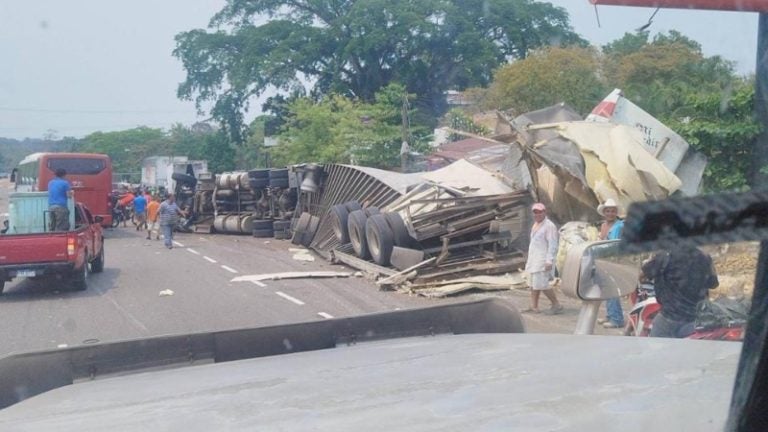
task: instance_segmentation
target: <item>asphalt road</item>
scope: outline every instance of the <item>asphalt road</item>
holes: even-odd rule
[[[15,280],[7,284],[0,301],[0,310],[5,324],[0,329],[0,355],[9,353],[164,335],[282,324],[425,306],[489,296],[502,297],[520,307],[526,307],[528,295],[524,290],[469,295],[456,298],[436,300],[381,291],[370,281],[359,277],[328,279],[306,279],[267,281],[260,284],[231,281],[238,276],[291,271],[355,271],[347,267],[329,264],[317,255],[312,262],[294,260],[290,242],[241,236],[194,234],[177,234],[175,247],[170,251],[163,246],[162,241],[149,240],[130,226],[106,231],[106,266],[103,273],[90,275],[88,290],[81,292],[70,291],[64,282],[53,280]],[[528,331],[571,333],[578,313],[578,303],[564,299],[567,310],[563,316],[527,316],[526,321]],[[7,195],[11,186],[7,180],[0,180],[0,216],[7,211]],[[160,291],[171,289],[174,295],[160,296]]]

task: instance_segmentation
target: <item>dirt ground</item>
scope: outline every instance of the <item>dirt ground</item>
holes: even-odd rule
[[[757,259],[759,251],[759,242],[741,242],[703,248],[712,255],[720,283],[719,287],[712,291],[711,297],[727,296],[737,298],[745,296],[751,297],[754,287],[754,281],[757,265]]]

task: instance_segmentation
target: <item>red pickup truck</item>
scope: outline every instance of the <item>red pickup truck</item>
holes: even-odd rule
[[[16,277],[35,277],[51,275],[69,280],[77,290],[85,290],[87,286],[87,277],[90,272],[98,273],[104,270],[104,242],[100,216],[93,216],[81,202],[74,206],[75,220],[74,230],[63,232],[43,232],[16,234],[8,232],[0,236],[0,294],[6,283]]]

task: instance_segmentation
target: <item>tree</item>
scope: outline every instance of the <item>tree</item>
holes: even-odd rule
[[[753,117],[754,97],[754,82],[750,80],[739,80],[731,91],[723,92],[693,93],[686,97],[684,108],[679,109],[680,116],[667,119],[667,123],[695,148],[708,156],[709,160],[704,177],[704,189],[709,191],[732,190],[741,190],[747,187],[747,174],[750,169],[752,150],[755,139],[762,129]]]
[[[527,58],[513,62],[498,69],[494,75],[494,79],[484,96],[481,103],[486,109],[510,109],[518,114],[542,108],[564,101],[583,114],[587,114],[604,95],[607,89],[600,76],[600,60],[599,53],[591,48],[574,47],[562,48],[553,47],[532,52]]]
[[[145,157],[161,154],[168,154],[172,150],[171,143],[162,129],[156,129],[145,127],[138,127],[133,129],[111,132],[94,132],[85,137],[77,143],[76,148],[78,152],[108,153],[112,160],[114,173],[138,173],[141,169],[141,162]]]
[[[333,95],[316,102],[309,98],[299,98],[290,105],[288,119],[283,132],[280,136],[280,143],[274,151],[276,164],[284,164],[306,162],[339,163],[351,163],[384,168],[389,168],[399,165],[399,155],[402,139],[402,109],[405,99],[414,95],[407,95],[402,85],[391,84],[377,93],[373,104],[338,95]],[[428,134],[425,127],[415,124],[409,128],[411,149],[418,151],[424,148]],[[412,109],[407,112],[410,119],[414,117],[418,110]]]
[[[625,95],[653,115],[660,117],[672,114],[676,110],[686,104],[690,94],[715,91],[722,91],[731,86],[736,78],[733,69],[733,64],[718,56],[706,57],[702,53],[700,44],[675,31],[670,31],[669,34],[658,34],[649,42],[647,33],[627,34],[622,38],[607,45],[604,49],[606,53],[604,71],[609,85],[622,89]]]
[[[355,98],[365,103],[373,103],[376,92],[391,82],[402,82],[409,92],[416,94],[415,104],[433,120],[446,109],[443,94],[449,88],[462,89],[472,85],[484,85],[488,83],[496,66],[508,60],[526,57],[531,50],[551,44],[586,43],[570,29],[567,13],[563,9],[530,0],[360,0],[356,1],[280,0],[228,0],[226,6],[211,19],[210,31],[198,29],[177,34],[174,55],[181,60],[187,75],[177,90],[179,98],[196,101],[199,110],[205,103],[213,102],[212,115],[221,124],[233,143],[243,144],[246,131],[242,117],[250,99],[271,88],[289,92],[302,87],[307,79],[313,83],[311,95],[316,100],[332,94]],[[265,15],[271,19],[257,26],[253,21]]]

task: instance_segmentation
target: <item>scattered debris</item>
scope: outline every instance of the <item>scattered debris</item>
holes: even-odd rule
[[[233,278],[230,282],[248,282],[270,280],[295,279],[312,278],[341,278],[350,277],[354,274],[347,272],[317,271],[312,271],[308,272],[293,272],[275,273],[256,275],[246,275]]]
[[[172,296],[174,295],[174,291],[170,289],[166,289],[161,291],[160,291],[158,295],[161,297],[166,296]]]
[[[291,248],[288,250],[295,253],[291,258],[298,261],[313,262],[315,261],[315,258],[308,249],[301,249]]]
[[[456,279],[448,281],[442,281],[445,283],[434,283],[432,287],[426,288],[416,289],[409,287],[402,289],[426,297],[439,298],[460,293],[471,290],[478,289],[487,291],[496,290],[506,290],[513,289],[520,286],[525,286],[525,281],[521,273],[502,276],[478,276],[467,278]]]

